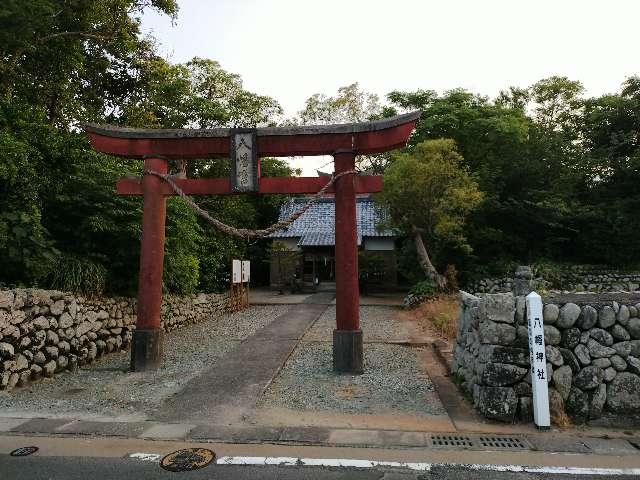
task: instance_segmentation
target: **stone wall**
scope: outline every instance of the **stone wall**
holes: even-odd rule
[[[136,320],[136,299],[127,298],[84,297],[62,292],[31,289],[0,290],[0,389],[11,389],[16,385],[21,386],[42,376],[51,377],[60,372],[73,369],[91,362],[101,355],[127,348],[131,340]],[[188,296],[164,296],[161,319],[163,330],[168,331],[197,322],[226,309],[227,294],[199,294]]]
[[[535,290],[543,289],[547,290],[552,289],[576,292],[592,292],[596,293],[607,292],[636,292],[640,291],[640,273],[636,272],[630,273],[611,272],[597,267],[573,266],[565,269],[553,279],[548,279],[541,277],[533,279],[533,286]],[[502,278],[486,278],[470,284],[465,287],[466,291],[477,293],[505,293],[513,291],[514,277],[504,277]]]
[[[543,299],[543,311],[550,403],[552,411],[562,409],[578,424],[599,417],[606,411],[615,414],[639,413],[640,404],[640,304],[637,296],[619,295],[620,301],[600,300],[594,295],[582,295],[584,300],[579,299],[580,295],[573,295],[570,302],[560,298]],[[532,419],[532,399],[527,327],[524,296],[515,297],[511,294],[480,294],[476,296],[461,291],[461,311],[452,367],[452,372],[461,382],[462,387],[472,395],[476,408],[488,418],[510,422],[517,419],[528,421]]]
[[[467,291],[478,294],[483,293],[488,293],[492,294],[497,293],[506,293],[514,291],[515,279],[512,277],[503,277],[501,278],[486,278],[470,284],[465,287]],[[538,278],[533,279],[533,286],[535,290],[545,289],[549,287],[549,283],[539,276]]]

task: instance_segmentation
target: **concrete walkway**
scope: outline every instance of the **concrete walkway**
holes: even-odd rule
[[[602,438],[584,435],[569,435],[550,432],[513,435],[478,433],[457,433],[447,435],[440,432],[312,427],[233,427],[151,422],[115,422],[79,420],[68,418],[16,418],[0,417],[0,444],[3,438],[43,436],[53,437],[56,441],[64,438],[85,437],[112,439],[122,442],[128,439],[217,443],[223,445],[244,444],[253,446],[247,450],[257,452],[271,444],[294,447],[306,445],[318,447],[372,449],[396,449],[409,448],[422,455],[438,454],[448,452],[451,460],[478,463],[494,463],[500,455],[530,455],[534,453],[547,455],[550,465],[559,461],[557,457],[565,456],[566,465],[572,465],[577,455],[584,455],[594,461],[599,458],[599,467],[610,466],[627,459],[640,469],[640,457],[638,453],[639,437],[631,435],[620,438]],[[17,445],[30,445],[24,441],[18,440]]]
[[[157,413],[153,415],[153,419],[169,422],[227,425],[242,421],[245,416],[254,409],[262,393],[277,374],[306,331],[326,309],[333,298],[333,294],[319,293],[308,297],[303,304],[295,305],[272,322],[241,343],[211,368],[194,378],[179,392],[165,401]]]
[[[326,294],[335,296],[335,291],[321,291],[317,293],[297,293],[293,294],[289,292],[282,294],[268,288],[262,287],[250,289],[250,303],[253,305],[285,305],[315,302],[319,295]],[[401,292],[380,292],[367,295],[360,295],[360,305],[365,306],[369,305],[374,306],[402,306],[405,294]],[[329,303],[335,304],[335,298],[328,302]]]

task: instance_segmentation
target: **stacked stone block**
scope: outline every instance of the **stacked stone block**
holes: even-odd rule
[[[90,363],[102,355],[127,348],[130,343],[136,320],[136,300],[128,298],[84,297],[61,292],[31,289],[0,290],[0,389],[10,390],[42,377],[52,377],[57,373]],[[215,294],[187,296],[166,296],[163,300],[161,321],[164,330],[169,331],[201,320],[226,310],[226,295]]]
[[[573,303],[544,303],[543,311],[550,404],[561,405],[574,420],[580,422],[598,418],[606,411],[616,414],[638,413],[640,406],[640,304],[628,305],[611,302],[601,302],[596,305],[580,305]],[[472,395],[477,409],[488,418],[510,422],[517,419],[530,420],[532,413],[532,403],[525,296],[514,297],[511,293],[472,295],[461,291],[461,313],[452,369],[464,388]]]
[[[626,291],[627,292],[640,292],[640,273],[619,273],[575,268],[564,271],[559,280],[564,291],[577,292],[590,292],[597,293]],[[518,278],[504,277],[502,278],[485,278],[466,286],[467,291],[479,293],[505,293],[514,291]],[[553,287],[550,282],[539,276],[533,280],[535,289],[549,289]]]

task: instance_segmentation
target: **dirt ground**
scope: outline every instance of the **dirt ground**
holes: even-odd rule
[[[442,295],[442,296],[426,302],[413,309],[400,311],[398,316],[411,331],[413,343],[418,343],[420,339],[425,340],[431,340],[442,339],[452,342],[456,340],[458,317],[460,308],[457,295]]]

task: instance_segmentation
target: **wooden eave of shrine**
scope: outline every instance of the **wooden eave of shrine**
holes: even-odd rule
[[[302,156],[331,155],[340,151],[349,151],[359,154],[371,154],[380,153],[404,146],[420,115],[420,110],[405,114],[369,122],[331,125],[288,127],[271,127],[251,129],[218,128],[214,129],[153,129],[118,127],[109,125],[87,124],[83,125],[94,149],[104,153],[129,158],[142,158],[153,155],[176,159],[195,159],[230,155],[232,134],[244,131],[255,131],[259,156]]]

